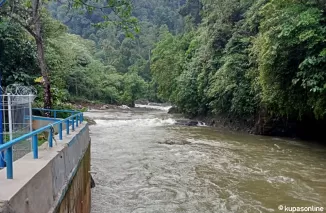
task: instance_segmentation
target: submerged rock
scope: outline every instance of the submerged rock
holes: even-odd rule
[[[175,124],[177,125],[192,126],[197,126],[201,124],[202,124],[202,122],[191,120],[177,120]]]
[[[96,125],[97,124],[95,120],[89,117],[85,116],[84,115],[84,120],[88,122],[89,125]]]
[[[162,142],[159,142],[159,144],[175,145],[187,145],[192,143],[186,140],[178,140],[168,139]]]

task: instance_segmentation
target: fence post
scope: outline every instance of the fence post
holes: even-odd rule
[[[69,134],[69,119],[67,119],[66,122],[66,130],[68,136]]]
[[[38,140],[37,133],[35,136],[34,134],[32,138],[33,148],[33,155],[34,159],[38,159]]]
[[[58,112],[54,111],[54,118],[57,118],[57,113]]]
[[[30,123],[29,121],[30,125],[30,132],[34,131],[33,130],[33,126],[31,125],[33,125],[32,120],[32,96],[33,95],[29,94],[29,101],[28,99],[29,103],[29,113]],[[33,145],[31,142],[30,146],[31,144],[31,151],[33,149]]]
[[[13,160],[13,147],[10,147],[6,152],[6,159],[7,173],[8,179],[12,179],[13,177],[12,178]],[[10,141],[13,140],[13,134],[12,113],[11,96],[11,94],[9,93],[7,93],[8,107],[8,113],[9,131],[9,139]]]
[[[1,82],[1,74],[0,76],[0,145],[2,145],[4,141],[3,138],[3,108],[2,101],[4,100],[4,96],[2,95]],[[5,166],[4,157],[4,153],[2,150],[0,153],[0,168],[6,167]]]
[[[80,116],[80,125],[83,121],[83,113],[81,113]]]
[[[74,125],[74,118],[72,118],[72,130],[74,131],[75,130]]]
[[[49,132],[49,139],[48,137],[49,147],[52,148],[53,146],[53,134],[52,127]]]
[[[78,123],[79,119],[79,115],[77,113],[76,120],[76,126],[77,128],[79,124]]]
[[[13,138],[12,131],[13,133],[12,126],[13,128],[12,123],[12,110],[11,106],[12,108],[11,103],[11,95],[10,93],[6,94],[8,95],[8,114],[9,126],[9,130],[10,142]]]
[[[6,165],[7,179],[13,179],[13,147],[9,147],[6,151]]]
[[[62,130],[63,132],[62,127],[62,123],[60,123],[59,126],[59,140],[62,140],[63,139],[62,134]]]

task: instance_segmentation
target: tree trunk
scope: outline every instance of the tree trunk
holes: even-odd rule
[[[48,70],[45,59],[44,46],[44,44],[41,32],[41,21],[40,12],[41,4],[42,4],[40,0],[33,0],[33,18],[35,25],[34,33],[35,31],[34,37],[36,42],[37,48],[37,58],[42,77],[43,77],[44,103],[44,108],[47,109],[51,109],[52,107],[51,87],[48,72]],[[46,112],[45,115],[50,118],[50,112]]]
[[[51,88],[46,64],[44,54],[44,45],[42,39],[42,38],[38,37],[40,38],[36,38],[37,52],[37,57],[39,65],[43,79],[44,98],[44,107],[45,109],[49,109],[52,108]]]

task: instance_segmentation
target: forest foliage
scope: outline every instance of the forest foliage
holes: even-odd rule
[[[240,118],[248,118],[257,116],[261,111],[267,111],[269,115],[296,120],[308,118],[325,120],[326,111],[326,74],[325,69],[326,61],[326,36],[325,31],[326,1],[310,0],[305,1],[291,0],[202,0],[201,20],[199,24],[192,23],[194,27],[181,34],[175,35],[168,33],[158,42],[153,51],[151,69],[154,78],[158,85],[158,92],[160,96],[178,105],[183,112],[193,116],[220,113]],[[190,11],[186,15],[197,21],[199,19],[192,14],[198,14]],[[197,0],[187,0],[194,5],[199,5]]]
[[[52,97],[55,107],[68,101],[82,100],[89,100],[114,104],[124,104],[133,105],[136,99],[143,98],[159,101],[156,95],[156,86],[152,79],[150,71],[150,63],[151,51],[155,43],[160,39],[160,34],[166,29],[180,34],[183,27],[183,20],[178,11],[182,5],[182,1],[175,3],[166,0],[154,1],[138,1],[133,4],[129,1],[120,2],[121,6],[114,4],[109,8],[106,2],[55,1],[46,2],[41,14],[42,33],[45,49],[45,56],[51,83]],[[12,18],[0,13],[0,58],[0,66],[2,77],[2,87],[14,83],[19,83],[32,85],[38,88],[40,102],[43,95],[40,71],[37,61],[35,42],[28,32]],[[30,1],[18,1],[22,8]],[[127,13],[123,18],[118,16]],[[116,10],[121,10],[119,14]]]
[[[53,1],[48,3],[42,14],[42,26],[46,49],[46,58],[49,68],[54,98],[59,104],[70,99],[95,100],[108,103],[127,104],[132,105],[137,98],[146,98],[153,101],[167,101],[177,105],[182,112],[191,116],[223,114],[239,118],[256,118],[265,113],[275,118],[284,118],[288,120],[325,120],[326,112],[326,31],[326,0],[189,0],[138,0],[132,2],[132,8],[127,7],[129,16],[127,22],[119,23],[119,17],[114,14],[112,9],[91,9],[77,6],[65,1]],[[2,16],[0,22],[0,68],[4,77],[2,84],[21,82],[36,85],[34,79],[40,76],[35,58],[35,46],[31,38],[21,27]],[[128,26],[137,22],[134,34],[129,31]],[[101,2],[96,1],[97,8],[103,6]]]

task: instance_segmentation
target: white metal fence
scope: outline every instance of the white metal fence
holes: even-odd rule
[[[32,131],[32,102],[34,101],[36,93],[34,89],[30,87],[26,87],[19,85],[11,85],[6,88],[2,95],[0,95],[1,100],[0,107],[0,122],[2,125],[2,133],[0,127],[0,136],[2,139],[2,144],[21,136]],[[13,147],[13,155],[14,161],[31,152],[31,140],[27,140],[18,144]],[[0,153],[0,156],[4,162],[4,153]]]

